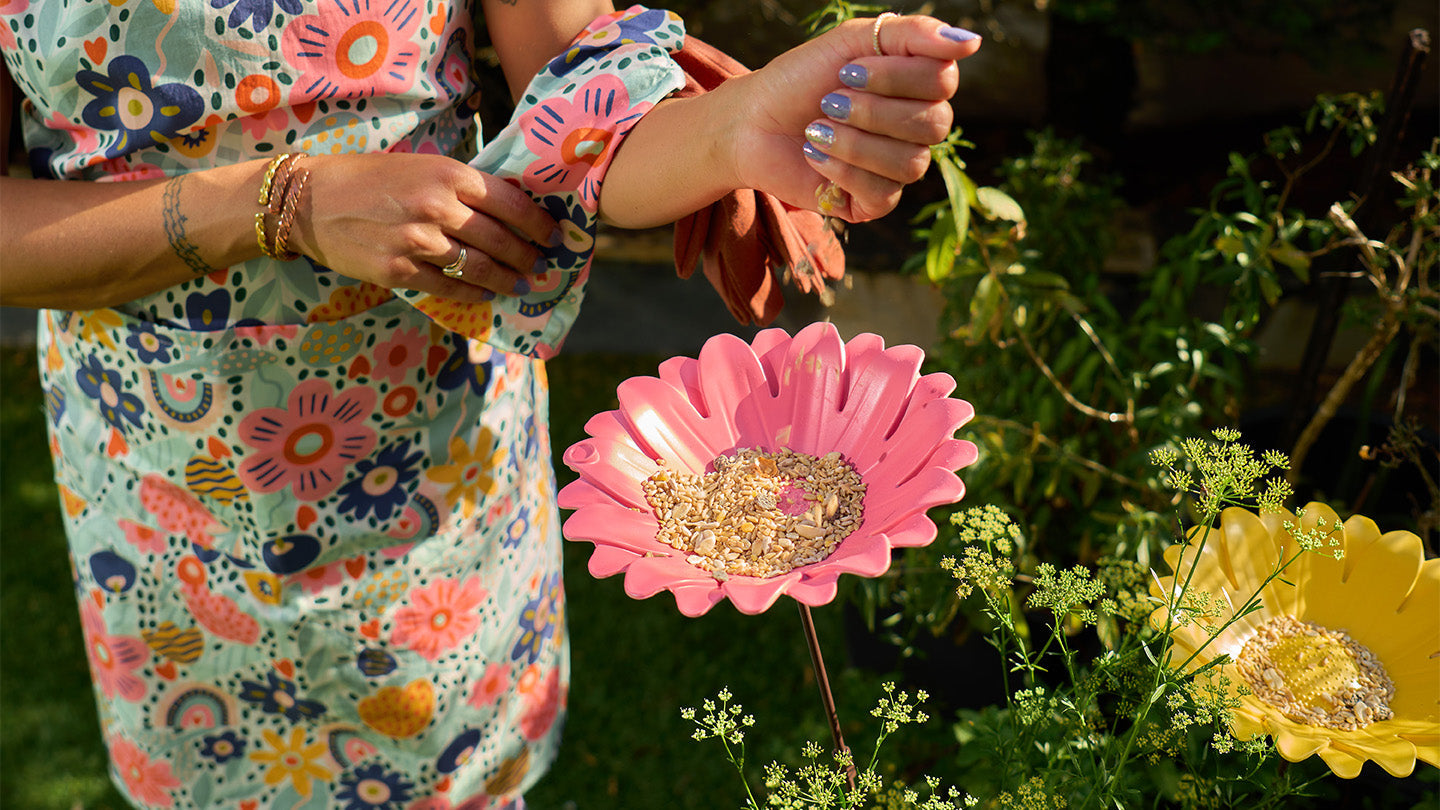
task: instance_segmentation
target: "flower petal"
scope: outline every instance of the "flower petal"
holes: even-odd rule
[[[785,594],[798,601],[815,608],[828,603],[835,598],[838,588],[838,577],[826,577],[814,580],[807,575],[802,575],[801,579],[789,587]]]
[[[626,571],[625,588],[627,595],[639,599],[647,598],[663,590],[679,587],[704,586],[718,588],[718,583],[708,574],[689,564],[677,556],[644,557],[634,561]]]
[[[954,503],[965,492],[959,478],[952,471],[935,468],[930,468],[920,472],[902,483],[891,487],[875,487],[875,479],[867,479],[863,521],[857,532],[882,532],[888,530],[911,515],[940,505]]]
[[[1426,734],[1407,734],[1398,735],[1414,745],[1417,759],[1436,767],[1440,767],[1440,733]]]
[[[703,420],[691,403],[674,388],[655,377],[635,377],[623,381],[617,388],[620,411],[639,447],[653,458],[665,459],[672,468],[695,474],[703,473],[710,461],[733,447],[734,441],[726,419]]]
[[[887,531],[891,548],[914,547],[926,546],[933,541],[937,535],[938,531],[935,523],[922,512],[911,516],[896,526]]]
[[[686,392],[699,412],[711,419],[719,419],[740,425],[742,410],[756,407],[753,394],[758,391],[769,395],[765,371],[749,345],[737,336],[721,333],[705,343],[696,361],[689,366],[694,370],[692,389],[688,384],[676,389]]]
[[[597,545],[590,556],[587,567],[592,576],[599,578],[606,578],[625,571],[635,561],[644,556],[620,547]]]
[[[682,614],[692,618],[702,615],[724,598],[724,593],[712,579],[709,583],[691,584],[677,586],[670,589]]]
[[[885,534],[861,529],[845,538],[830,556],[819,562],[796,569],[818,577],[821,570],[827,575],[833,571],[837,576],[841,573],[851,573],[866,577],[877,576],[887,570],[891,561],[891,547]]]
[[[822,443],[826,424],[844,405],[847,385],[844,346],[833,326],[827,329],[817,322],[799,332],[787,349],[784,364],[778,371],[781,391],[775,405],[789,413],[791,418],[791,430],[787,444],[795,450],[820,456],[832,449]]]
[[[866,480],[891,481],[905,480],[927,466],[943,465],[933,457],[942,446],[949,450],[948,442],[960,427],[974,415],[973,407],[963,400],[943,399],[926,402],[921,408],[907,410],[899,427],[887,442],[885,453],[872,465],[856,464],[856,469]]]
[[[640,512],[616,504],[596,503],[575,511],[563,524],[564,533],[573,539],[590,541],[600,545],[621,547],[639,554],[652,553],[674,553],[675,549],[656,540],[658,525],[652,514]]]
[[[1336,775],[1342,778],[1352,779],[1359,775],[1365,760],[1345,750],[1330,746],[1318,751],[1319,755]]]
[[[1393,776],[1405,778],[1413,772],[1415,763],[1415,745],[1386,731],[1386,723],[1380,722],[1360,730],[1338,735],[1330,746],[1331,750],[1344,751],[1362,762],[1372,760]]]
[[[746,577],[732,577],[719,586],[739,612],[753,615],[765,612],[792,585],[799,581],[801,576],[796,570],[786,574],[768,578]]]
[[[582,477],[565,486],[559,494],[559,504],[562,508],[577,509],[585,505],[609,501],[647,511],[651,510],[640,484],[658,470],[659,466],[632,445],[599,439],[587,439],[567,448],[563,457],[564,463]]]
[[[1327,747],[1329,739],[1324,734],[1308,733],[1309,728],[1300,726],[1277,716],[1272,715],[1269,721],[1277,749],[1284,758],[1292,762],[1299,762]]]

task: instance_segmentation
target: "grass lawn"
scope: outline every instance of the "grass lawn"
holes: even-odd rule
[[[725,603],[698,620],[681,617],[668,595],[637,602],[624,595],[619,577],[596,581],[584,570],[590,544],[566,544],[570,624],[574,661],[570,715],[559,760],[529,798],[535,810],[627,808],[706,809],[738,806],[743,791],[715,742],[700,744],[689,739],[693,727],[679,716],[681,706],[695,706],[727,685],[756,721],[748,740],[751,783],[758,783],[762,765],[776,758],[794,762],[801,741],[829,739],[793,601],[783,600],[765,616],[742,616]],[[0,349],[0,635],[0,807],[30,810],[123,810],[126,806],[109,784],[96,721],[46,441],[42,402],[32,351]],[[629,375],[653,373],[659,357],[576,355],[551,362],[553,440],[557,455],[583,436],[583,422],[595,412],[615,407],[614,386]],[[882,677],[846,667],[839,604],[814,611],[850,745],[868,753],[870,709],[879,695]],[[562,486],[569,472],[560,467]]]

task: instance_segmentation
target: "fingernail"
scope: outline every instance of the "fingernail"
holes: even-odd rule
[[[528,294],[531,290],[530,284],[526,281],[522,279],[516,283],[513,292],[517,296]]]
[[[974,32],[963,28],[951,26],[945,26],[938,30],[940,35],[945,38],[957,42],[966,42],[981,38],[980,35]]]
[[[831,157],[817,148],[811,143],[807,141],[803,146],[803,151],[806,157],[815,162],[820,163],[826,163]]]
[[[814,122],[805,127],[805,135],[808,141],[818,146],[825,147],[832,147],[835,141],[835,132],[833,128],[827,124],[820,122]]]
[[[547,245],[551,247],[557,246],[561,244],[563,240],[563,233],[559,225],[556,225],[548,240]]]
[[[851,100],[846,96],[839,93],[831,93],[822,98],[820,107],[822,114],[834,120],[843,121],[849,118],[851,107]]]
[[[497,294],[493,291],[488,289],[482,289],[480,296],[481,300],[486,302],[494,300]]]
[[[859,89],[865,87],[868,81],[868,70],[864,67],[853,63],[845,66],[839,71],[839,78],[842,83],[849,87]]]

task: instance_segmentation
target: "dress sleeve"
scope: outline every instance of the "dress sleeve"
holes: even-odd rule
[[[442,326],[506,351],[546,358],[556,354],[579,312],[593,257],[600,185],[619,144],[638,120],[656,103],[685,85],[685,73],[669,55],[683,47],[685,34],[682,20],[672,12],[636,6],[597,18],[531,81],[507,126],[470,163],[481,171],[507,179],[526,191],[560,223],[560,241],[555,245],[544,247],[545,267],[530,277],[531,291],[521,296],[501,296],[482,304],[464,304],[413,291],[396,292]]]

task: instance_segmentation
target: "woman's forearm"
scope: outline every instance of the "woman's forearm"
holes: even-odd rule
[[[621,144],[600,188],[599,211],[603,221],[622,228],[644,228],[667,224],[712,203],[728,193],[744,186],[737,175],[734,151],[743,110],[745,76],[727,81],[714,91],[697,96],[665,100],[641,118]]]
[[[70,309],[89,309],[117,305],[173,286],[194,277],[261,255],[253,230],[256,194],[267,161],[258,160],[165,179],[110,183],[0,178],[0,197],[4,198],[5,215],[0,223],[0,243],[6,247],[0,279],[0,302],[6,305]]]

